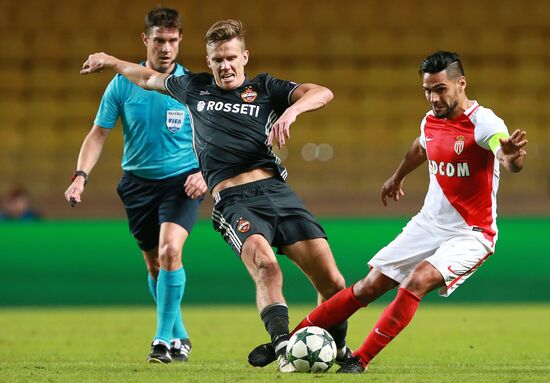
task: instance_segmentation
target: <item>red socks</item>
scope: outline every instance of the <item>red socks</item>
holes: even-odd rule
[[[359,356],[364,367],[395,337],[405,328],[412,319],[417,309],[421,299],[415,294],[403,288],[399,288],[396,297],[386,308],[370,333],[360,348],[354,352],[354,356]]]
[[[353,293],[353,285],[342,290],[320,305],[316,308],[303,320],[298,325],[291,333],[292,334],[304,327],[311,326],[316,326],[327,329],[346,320],[358,310],[366,305],[359,302]]]
[[[394,338],[407,326],[412,319],[416,311],[421,300],[417,295],[404,288],[399,288],[396,297],[386,308],[371,332],[366,339],[360,348],[355,351],[353,355],[359,356],[364,367]],[[290,334],[293,334],[300,329],[307,326],[316,326],[327,329],[347,319],[362,307],[366,306],[357,300],[353,293],[353,285],[339,292],[313,310]]]

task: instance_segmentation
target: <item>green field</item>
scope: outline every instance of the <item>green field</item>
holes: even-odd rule
[[[155,322],[153,306],[142,307],[32,308],[0,308],[0,382],[277,382],[338,382],[347,381],[376,382],[550,382],[550,304],[430,304],[422,305],[411,325],[374,361],[366,374],[359,376],[336,375],[333,368],[327,374],[278,374],[273,364],[261,370],[247,365],[246,355],[252,347],[266,340],[267,335],[253,306],[184,306],[184,315],[194,345],[189,364],[183,365],[149,365],[145,361]],[[350,322],[348,344],[357,348],[382,310],[382,306],[375,305],[357,313]],[[310,307],[293,305],[291,309],[291,321],[296,323]]]
[[[368,372],[361,376],[340,376],[332,370],[325,374],[278,374],[274,365],[258,370],[247,365],[246,356],[254,346],[267,341],[267,335],[254,307],[254,287],[244,267],[206,220],[199,221],[185,249],[187,283],[184,301],[184,316],[194,347],[189,364],[161,366],[145,364],[155,324],[155,312],[147,287],[143,261],[124,221],[50,221],[28,224],[0,224],[1,259],[4,272],[0,281],[0,382],[232,382],[335,382],[350,381],[373,382],[492,382],[497,383],[550,382],[550,246],[548,240],[550,218],[505,218],[500,221],[500,237],[495,255],[463,286],[445,300],[432,293],[426,298],[412,323],[372,364]],[[338,264],[349,285],[366,274],[366,261],[396,235],[408,219],[323,219]],[[315,294],[307,279],[285,258],[281,257],[285,295],[290,303],[291,323],[296,323],[313,307]],[[360,344],[380,314],[383,305],[375,305],[357,313],[351,320],[348,342],[353,349]],[[392,298],[391,292],[380,300],[385,303]]]

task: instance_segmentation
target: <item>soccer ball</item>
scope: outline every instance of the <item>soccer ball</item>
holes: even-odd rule
[[[294,334],[290,339],[287,345],[286,351],[288,360],[295,368],[297,372],[312,372],[317,373],[327,371],[334,363],[336,357],[337,351],[335,343],[331,335],[325,330],[319,327],[314,326],[310,326],[301,329]]]

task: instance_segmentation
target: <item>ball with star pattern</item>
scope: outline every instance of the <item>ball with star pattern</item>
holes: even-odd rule
[[[297,372],[311,372],[318,373],[327,371],[334,363],[337,351],[335,343],[331,335],[325,330],[319,327],[314,326],[310,326],[301,329],[294,334],[290,339],[287,345],[287,359],[295,367]]]

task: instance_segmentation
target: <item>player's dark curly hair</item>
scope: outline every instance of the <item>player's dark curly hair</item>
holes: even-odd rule
[[[182,33],[183,27],[183,22],[181,17],[178,11],[174,9],[157,6],[146,14],[144,25],[145,33],[148,34],[153,27],[161,27],[171,29],[178,29],[180,33]]]
[[[449,78],[456,78],[464,75],[464,70],[458,54],[453,52],[441,51],[436,51],[427,57],[420,63],[419,74],[422,75],[426,73],[432,74],[442,72],[440,71],[446,70]]]
[[[242,42],[244,50],[244,41],[245,31],[241,22],[237,20],[229,19],[225,20],[221,20],[214,23],[205,34],[205,44],[210,45],[215,44],[237,38]]]

